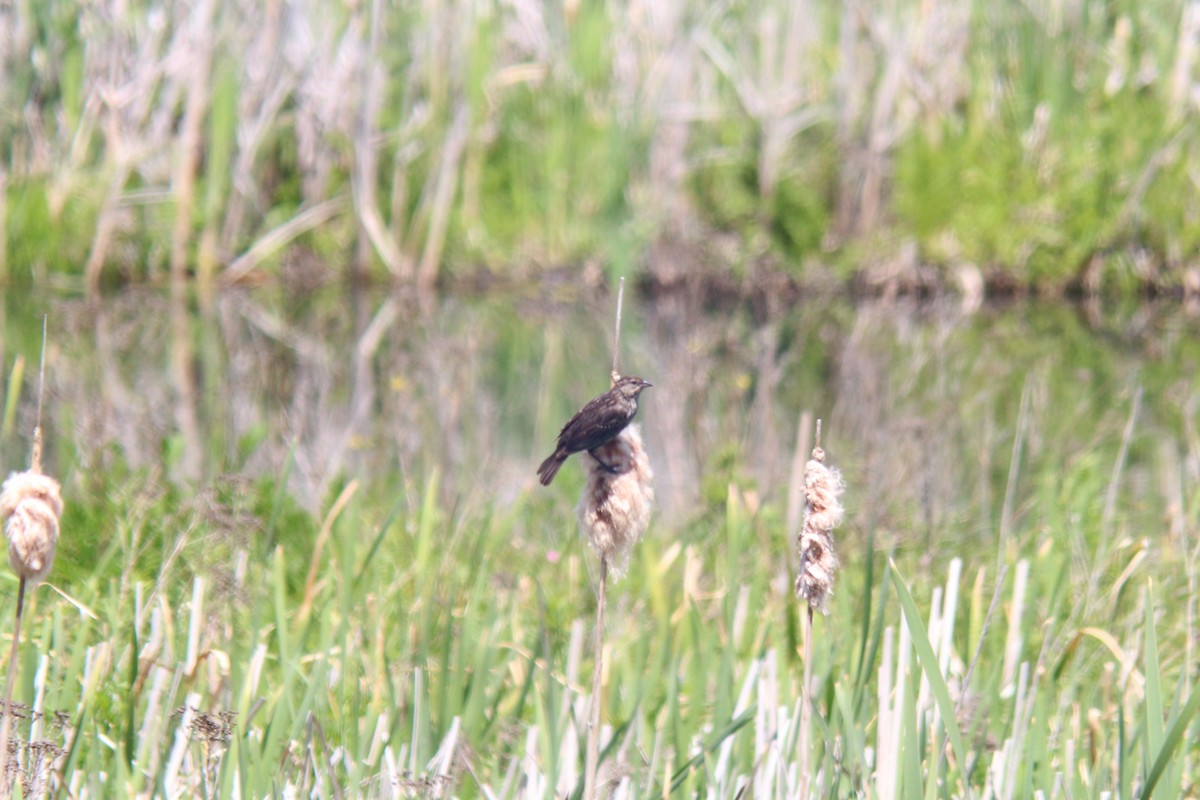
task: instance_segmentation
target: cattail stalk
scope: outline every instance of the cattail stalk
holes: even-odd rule
[[[839,497],[844,487],[840,473],[824,464],[825,454],[820,445],[821,423],[818,419],[814,448],[805,470],[805,501],[802,527],[798,539],[800,565],[795,587],[796,595],[807,602],[805,618],[805,649],[799,741],[799,796],[805,800],[809,797],[809,767],[812,701],[811,694],[814,631],[813,620],[815,610],[827,614],[827,601],[831,594],[838,563],[833,544],[832,531],[842,520],[843,512]]]
[[[602,704],[603,638],[608,579],[610,574],[616,579],[622,576],[627,568],[633,546],[646,530],[653,502],[652,473],[639,430],[631,424],[612,440],[594,450],[583,459],[587,476],[584,490],[577,508],[581,528],[600,560],[595,630],[592,689],[588,718],[583,799],[592,800],[600,796],[597,780],[599,756],[600,710]],[[619,378],[618,367],[619,341],[624,279],[619,284],[616,315],[612,379],[615,386]]]
[[[619,380],[618,363],[621,321],[623,301],[624,279],[623,276],[619,279],[616,316],[614,330],[613,361],[611,379],[614,385]]]
[[[813,638],[813,610],[810,604],[805,610],[804,643],[805,649],[803,683],[801,690],[801,704],[799,750],[799,797],[803,800],[808,798],[809,771],[811,715],[810,687],[812,678]]]
[[[13,711],[11,701],[15,675],[17,671],[16,662],[18,655],[21,623],[23,611],[26,582],[23,577],[19,579],[15,621],[4,695],[3,717],[0,721],[0,797],[10,797],[12,784],[8,773],[9,759],[8,755],[9,749],[11,719]],[[12,781],[17,779],[14,773]]]
[[[607,556],[601,555],[600,560],[596,619],[594,637],[594,660],[591,697],[589,708],[585,763],[584,800],[592,800],[598,796],[596,785],[598,769],[599,750],[600,713],[602,686],[603,629],[606,603],[606,590],[608,566]]]
[[[581,527],[590,545],[600,559],[596,628],[594,642],[594,665],[585,768],[584,799],[589,800],[598,796],[596,781],[598,766],[600,715],[602,688],[604,619],[608,578],[620,579],[627,569],[633,547],[647,528],[653,502],[652,473],[639,430],[636,426],[629,426],[614,439],[597,449],[583,460],[588,476],[577,510]]]
[[[26,589],[43,579],[53,564],[63,506],[60,487],[57,481],[42,473],[42,447],[41,413],[45,365],[45,318],[43,328],[43,344],[39,381],[37,416],[33,436],[30,470],[11,474],[0,489],[0,519],[5,519],[5,533],[8,540],[9,562],[19,579],[15,619],[0,722],[0,796],[8,797],[16,777],[8,774],[12,710],[11,701],[15,680]]]

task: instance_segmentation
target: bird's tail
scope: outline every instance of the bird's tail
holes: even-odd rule
[[[539,479],[542,485],[547,486],[552,482],[559,469],[565,461],[566,455],[557,451],[543,461],[538,470]]]

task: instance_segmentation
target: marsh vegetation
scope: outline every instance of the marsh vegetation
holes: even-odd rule
[[[66,278],[90,286],[194,274],[204,283],[266,280],[317,265],[362,279],[449,284],[485,272],[514,282],[574,264],[617,275],[643,271],[656,283],[776,274],[804,284],[857,281],[874,290],[984,284],[1003,290],[1200,292],[1196,122],[1200,64],[1200,11],[1176,0],[1053,0],[1042,4],[904,0],[884,5],[820,0],[747,2],[428,2],[409,4],[222,0],[108,3],[18,1],[0,12],[0,174],[0,275]]]
[[[47,459],[67,498],[55,573],[30,599],[17,699],[37,711],[16,726],[30,773],[83,797],[165,793],[548,797],[581,791],[596,566],[574,520],[584,470],[569,462],[550,491],[537,485],[534,469],[564,419],[608,381],[612,297],[604,295],[442,297],[431,306],[376,294],[220,293],[214,308],[172,322],[173,300],[144,290],[94,305],[66,296],[6,297],[3,344],[8,388],[0,453],[12,465],[27,457],[31,359],[40,334],[39,306],[61,323],[48,355]],[[802,606],[794,599],[797,462],[802,469],[812,409],[824,409],[823,447],[845,476],[847,518],[836,534],[842,566],[827,615],[814,620],[812,790],[824,796],[1133,797],[1157,780],[1156,797],[1186,796],[1194,787],[1196,647],[1197,323],[1179,307],[1073,308],[1050,304],[964,311],[958,302],[918,306],[833,300],[795,309],[705,308],[682,296],[627,304],[622,365],[655,378],[639,415],[656,476],[657,512],[622,581],[610,587],[601,770],[623,796],[786,796],[796,788]],[[194,394],[180,391],[178,354],[186,353]]]
[[[1197,795],[1197,531],[1200,520],[1200,342],[1198,332],[1200,5],[1169,0],[642,2],[216,0],[99,2],[0,2],[0,468],[28,465],[43,312],[48,314],[44,461],[65,499],[54,571],[28,595],[15,675],[12,764],[23,796],[579,797],[583,791],[598,570],[573,511],[586,475],[572,459],[549,489],[534,474],[564,420],[608,385],[615,276],[630,276],[620,364],[654,383],[637,416],[654,480],[654,514],[620,581],[607,588],[599,779],[618,796],[921,798],[1177,798]],[[794,594],[804,470],[819,417],[826,460],[846,479],[835,591],[811,624]],[[18,579],[3,572],[0,597],[16,599]]]

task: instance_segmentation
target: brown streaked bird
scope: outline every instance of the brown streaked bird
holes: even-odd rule
[[[564,462],[573,453],[594,450],[616,437],[634,418],[638,409],[638,398],[641,392],[652,384],[638,377],[622,375],[610,390],[590,401],[568,421],[559,434],[556,449],[539,467],[538,474],[542,485],[549,485]],[[599,463],[605,463],[592,453]]]

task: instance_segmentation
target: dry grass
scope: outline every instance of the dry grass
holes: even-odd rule
[[[58,4],[31,18],[13,11],[13,33],[0,47],[3,162],[0,214],[0,276],[49,260],[55,248],[36,244],[52,230],[65,231],[89,289],[116,272],[127,278],[197,275],[206,283],[246,279],[291,242],[344,256],[350,272],[431,286],[452,265],[480,262],[522,272],[529,260],[549,266],[598,258],[625,268],[650,249],[654,276],[668,284],[732,251],[747,266],[763,256],[820,256],[852,244],[865,245],[872,266],[908,285],[912,264],[878,234],[893,230],[910,241],[915,257],[970,271],[991,255],[1021,279],[1041,228],[1031,227],[1015,252],[987,247],[993,213],[1038,220],[1058,210],[980,205],[979,226],[921,216],[927,186],[896,166],[906,149],[991,138],[1021,150],[1034,173],[1071,179],[1092,174],[1087,152],[1075,171],[1066,122],[1079,107],[1099,107],[1120,122],[1124,158],[1100,155],[1121,164],[1120,202],[1087,224],[1083,257],[1100,256],[1099,274],[1113,268],[1105,254],[1141,232],[1154,249],[1149,265],[1127,265],[1131,277],[1182,287],[1181,261],[1196,250],[1187,201],[1177,200],[1160,246],[1154,222],[1161,196],[1195,165],[1180,135],[1195,114],[1197,15],[1165,1],[1122,11],[1110,27],[1100,3],[1052,4],[1036,11],[977,3],[901,2],[885,8],[814,0],[710,7],[687,0],[603,6],[449,2],[399,9],[378,1],[353,5],[209,0],[200,4]],[[1164,131],[1137,131],[1120,103],[1149,96]],[[979,159],[980,176],[1011,168]],[[712,234],[734,234],[740,247],[711,242]],[[1061,282],[1078,277],[1069,265],[1055,275]],[[1079,205],[1066,193],[1053,207]],[[1133,64],[1133,42],[1148,42]]]

